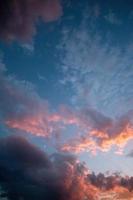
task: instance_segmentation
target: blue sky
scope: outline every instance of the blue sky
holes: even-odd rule
[[[132,158],[126,155],[132,150],[133,128],[132,108],[133,102],[133,36],[133,6],[132,1],[80,1],[78,2],[74,1],[61,1],[62,12],[57,19],[50,21],[39,19],[37,25],[34,24],[36,31],[35,35],[30,34],[30,40],[20,39],[17,34],[9,31],[9,33],[16,36],[10,41],[6,41],[2,38],[0,43],[1,57],[1,61],[5,66],[6,72],[1,71],[1,80],[5,79],[3,84],[9,85],[14,92],[13,94],[1,90],[0,95],[0,101],[4,101],[4,98],[9,98],[4,103],[0,105],[1,111],[0,117],[1,117],[2,135],[11,134],[23,135],[49,152],[57,151],[61,145],[67,144],[70,148],[70,152],[75,153],[73,147],[78,148],[82,143],[82,136],[88,140],[92,140],[95,144],[91,146],[87,145],[76,154],[81,161],[85,161],[90,169],[96,172],[119,171],[125,174],[132,175],[133,168],[132,163]],[[32,126],[31,122],[29,118],[36,120],[36,116],[40,116],[44,116],[47,128],[47,133],[50,138],[40,133],[36,136],[38,132],[26,127]],[[102,132],[102,138],[92,136],[92,131]],[[59,119],[51,122],[49,119],[51,115],[57,115]],[[6,103],[10,105],[12,109],[6,109]],[[19,98],[16,99],[15,92],[20,94]],[[37,124],[36,130],[43,124]],[[26,124],[22,119],[26,117]],[[55,136],[58,131],[59,137]],[[30,105],[30,100],[34,101]],[[62,107],[66,109],[62,112]],[[71,122],[71,118],[76,121]],[[13,123],[18,123],[17,127]],[[126,132],[124,136],[121,135]]]
[[[130,200],[133,194],[133,167],[132,163],[133,155],[133,38],[133,4],[132,0],[96,0],[86,0],[82,1],[70,0],[25,0],[11,1],[0,1],[0,199],[3,195],[7,200],[22,199],[26,200],[45,199],[69,200],[81,200],[86,199],[99,200],[102,192],[110,198],[115,194],[117,199],[126,195],[125,199]]]

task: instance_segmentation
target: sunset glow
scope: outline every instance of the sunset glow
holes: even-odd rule
[[[99,0],[78,0],[0,0],[0,122],[0,200],[122,200],[133,200],[133,0]]]

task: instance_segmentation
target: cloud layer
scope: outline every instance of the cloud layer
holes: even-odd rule
[[[97,19],[85,12],[84,12],[78,25],[69,29],[65,28],[60,46],[61,53],[60,60],[62,66],[63,80],[60,81],[65,87],[69,87],[72,97],[70,101],[73,107],[74,107],[79,111],[75,115],[79,122],[83,128],[80,135],[71,140],[62,147],[63,150],[70,151],[80,152],[88,150],[89,151],[95,152],[96,149],[100,149],[106,151],[114,147],[118,147],[117,153],[121,154],[123,148],[128,142],[128,141],[133,139],[133,115],[132,111],[133,95],[132,91],[133,85],[132,77],[133,73],[132,63],[133,63],[132,51],[133,47],[133,41],[127,42],[126,44],[115,41],[117,37],[113,38],[113,34],[104,29],[100,30],[98,29],[101,18]],[[119,25],[114,13],[110,13],[109,20],[112,20],[113,24]]]
[[[119,35],[114,38],[112,34],[105,29],[100,31],[97,27],[99,21],[94,21],[93,17],[88,16],[88,13],[86,13],[82,16],[80,24],[75,27],[71,29],[67,28],[63,31],[63,35],[62,39],[60,43],[60,61],[62,66],[63,76],[63,80],[60,81],[66,86],[71,87],[71,91],[72,95],[71,101],[75,107],[89,106],[105,114],[106,115],[114,118],[124,114],[129,111],[132,107],[132,103],[133,96],[132,92],[133,82],[132,83],[133,70],[132,66],[133,60],[132,54],[133,46],[133,41],[128,42],[119,44],[119,42],[114,40],[119,37]]]
[[[89,107],[85,107],[77,110],[70,107],[64,106],[60,107],[56,112],[52,112],[46,100],[42,99],[37,93],[33,85],[28,82],[22,81],[18,81],[15,77],[5,74],[7,73],[1,66],[0,77],[0,111],[0,121],[4,124],[10,129],[32,134],[36,136],[47,137],[56,139],[56,135],[63,135],[65,131],[68,128],[72,126],[76,128],[73,132],[72,137],[70,141],[68,140],[64,145],[63,143],[59,144],[58,149],[65,151],[72,151],[77,153],[84,151],[88,151],[96,154],[97,150],[106,151],[110,150],[114,146],[118,148],[117,152],[121,153],[128,141],[133,139],[132,115],[132,111],[131,111],[120,117],[116,119],[111,118],[106,116],[98,111],[94,109]],[[58,144],[58,138],[57,141]]]

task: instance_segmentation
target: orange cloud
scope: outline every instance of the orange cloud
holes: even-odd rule
[[[70,152],[71,151],[78,153],[85,151],[89,151],[93,153],[96,153],[97,150],[100,150],[105,152],[110,150],[112,146],[116,146],[118,149],[119,150],[115,152],[122,155],[122,151],[128,142],[129,141],[133,139],[133,130],[132,126],[128,125],[126,125],[122,131],[117,133],[118,132],[115,132],[109,135],[109,133],[107,132],[95,130],[92,130],[83,137],[82,135],[80,138],[76,138],[63,145],[61,148],[61,150]],[[113,127],[112,128],[113,130]]]
[[[118,186],[116,187],[112,190],[104,192],[99,192],[96,198],[98,199],[96,200],[133,200],[133,192],[129,192],[128,190],[124,188],[119,186],[118,188]]]
[[[15,129],[16,129],[29,133],[33,134],[33,135],[46,137],[51,135],[53,131],[54,131],[60,127],[65,127],[63,126],[71,125],[73,124],[77,126],[78,124],[77,119],[72,117],[68,118],[66,118],[63,116],[59,114],[50,114],[44,111],[42,111],[42,114],[39,110],[40,113],[38,113],[35,115],[25,116],[18,118],[10,119],[6,120],[5,124],[9,127]],[[62,126],[61,125],[62,123]]]
[[[77,131],[73,133],[74,138],[70,141],[66,141],[66,143],[60,147],[61,150],[66,151],[72,151],[77,153],[85,151],[88,151],[95,154],[97,150],[106,151],[110,150],[112,146],[116,146],[118,149],[117,153],[122,153],[122,150],[128,142],[128,141],[133,139],[133,128],[131,122],[131,116],[132,112],[128,113],[120,118],[116,120],[105,116],[97,111],[89,108],[82,110],[74,110],[69,108],[65,106],[58,111],[53,113],[49,111],[47,107],[41,99],[37,95],[32,89],[27,97],[26,95],[28,91],[23,85],[20,87],[15,85],[14,82],[11,85],[10,81],[5,79],[3,85],[9,85],[8,89],[7,91],[7,86],[4,92],[4,97],[5,101],[2,100],[3,104],[0,106],[3,110],[4,121],[7,126],[11,128],[20,130],[38,136],[48,137],[55,133],[61,132],[69,126],[75,126]],[[3,105],[6,108],[8,104],[9,109],[3,109]],[[77,136],[77,132],[80,133],[80,137]],[[12,102],[8,100],[12,98]],[[22,91],[20,92],[20,88]]]
[[[101,143],[100,145],[103,149],[107,150],[111,148],[111,146],[115,145],[119,148],[123,148],[128,142],[129,140],[133,139],[133,128],[129,126],[126,126],[125,129],[126,130],[124,130],[117,135],[116,135],[113,137],[104,138]]]
[[[51,132],[50,127],[48,127],[46,123],[43,121],[42,120],[42,119],[38,117],[39,118],[35,117],[29,117],[31,118],[27,118],[19,120],[15,119],[11,120],[7,120],[6,123],[6,125],[11,128],[20,130],[26,132],[31,133],[37,136],[49,136],[50,132]]]
[[[72,141],[68,143],[63,145],[61,148],[62,151],[72,152],[79,153],[84,151],[88,151],[94,154],[96,153],[96,148],[97,150],[96,143],[94,140],[87,138],[83,137],[81,138],[80,138],[76,140],[72,140]]]
[[[26,117],[26,116],[22,118],[18,119],[8,119],[5,124],[11,128],[12,128],[31,133],[37,136],[41,136],[46,137],[51,136],[54,131],[58,132],[59,128],[67,128],[67,126],[72,125],[79,128],[79,130],[85,134],[80,137],[76,137],[69,141],[65,144],[60,147],[60,150],[65,151],[79,153],[84,151],[88,151],[94,154],[95,154],[97,150],[100,150],[105,152],[111,149],[112,146],[116,146],[118,149],[117,153],[121,154],[123,149],[128,142],[128,141],[133,139],[133,129],[130,123],[118,121],[117,123],[112,123],[112,125],[105,129],[101,127],[99,128],[102,130],[95,129],[95,127],[90,128],[91,126],[90,122],[86,123],[82,117],[74,115],[75,114],[68,115],[67,113],[66,115],[59,113],[54,113],[52,114],[40,112],[34,116]]]

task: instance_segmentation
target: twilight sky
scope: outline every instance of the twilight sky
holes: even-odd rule
[[[0,0],[0,145],[0,167],[1,171],[0,176],[0,186],[6,193],[5,197],[10,200],[17,200],[22,197],[24,200],[37,198],[41,199],[45,198],[54,199],[49,195],[49,191],[56,191],[57,200],[64,200],[69,198],[71,200],[96,199],[101,197],[93,197],[93,190],[98,194],[104,188],[105,192],[109,188],[111,192],[121,193],[121,199],[124,191],[128,195],[122,199],[130,199],[131,193],[133,186],[133,163],[133,52],[133,4],[132,0],[86,0],[82,1],[70,0],[20,0],[16,1]],[[73,188],[68,192],[67,184],[73,180],[67,179],[67,174],[59,174],[62,169],[69,173],[70,172],[80,178],[75,180],[77,184],[76,190],[83,191],[75,196]],[[114,191],[110,186],[106,187],[104,186],[109,182],[105,179],[102,188],[98,188],[100,178],[92,173],[98,174],[101,173],[102,179],[105,174],[112,178],[111,174],[115,174],[113,177],[115,187]],[[89,180],[89,189],[84,192],[83,181],[87,168],[92,176]],[[62,176],[67,183],[46,184],[41,178],[42,177],[49,182],[59,180]],[[34,192],[34,188],[29,189],[29,182],[41,184],[40,188],[36,185],[36,196],[28,195]],[[17,187],[18,182],[13,182],[14,177],[19,177],[24,177],[24,183]],[[64,193],[59,196],[57,191],[62,186]],[[6,177],[3,177],[2,172],[7,173]],[[125,177],[125,180],[121,180],[121,176]],[[27,188],[22,186],[27,183]],[[46,191],[42,193],[44,186]],[[97,183],[94,179],[98,179]],[[125,181],[123,184],[119,182]]]

